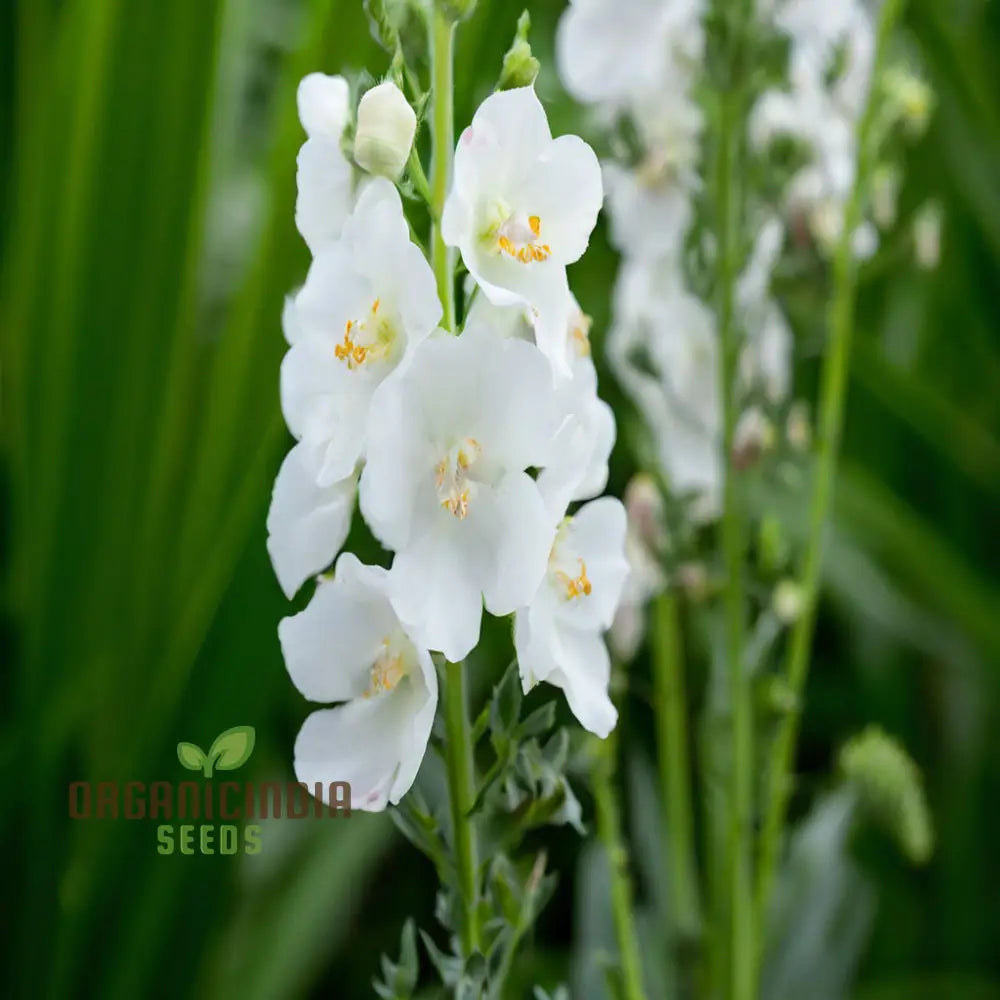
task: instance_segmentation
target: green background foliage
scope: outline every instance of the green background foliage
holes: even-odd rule
[[[309,256],[293,227],[297,83],[307,71],[386,70],[356,0],[7,0],[0,11],[0,334],[2,338],[2,733],[4,900],[0,985],[7,996],[367,997],[380,951],[395,952],[406,914],[432,927],[435,874],[380,815],[333,822],[264,824],[262,854],[251,858],[157,856],[152,823],[68,820],[65,791],[70,780],[179,780],[178,739],[209,745],[213,735],[238,724],[256,727],[256,749],[240,779],[291,781],[291,743],[307,710],[281,666],[275,623],[290,610],[273,579],[263,542],[270,486],[287,442],[277,400],[281,300],[303,277]],[[873,720],[904,742],[925,774],[938,845],[931,865],[915,871],[875,834],[854,845],[880,900],[855,995],[866,1000],[1000,996],[1000,754],[997,686],[1000,681],[1000,540],[994,523],[1000,492],[1000,93],[996,86],[1000,9],[988,0],[912,0],[907,24],[939,101],[930,132],[910,154],[902,213],[939,196],[946,218],[941,267],[931,275],[903,266],[865,270],[843,462],[800,757],[804,777],[795,810],[822,787],[842,742]],[[571,830],[548,837],[560,884],[526,959],[526,978],[550,986],[567,976],[572,920],[586,927],[588,882],[573,884],[580,844]],[[521,8],[484,0],[459,34],[456,71],[459,128],[494,84]],[[540,90],[557,132],[581,126],[580,115],[560,93],[552,65],[552,36],[561,3],[529,3]],[[615,261],[601,229],[571,277],[600,344]],[[510,657],[504,628],[490,629],[481,659],[483,687]],[[801,337],[797,386],[811,394],[820,345],[809,330]],[[625,715],[624,743],[633,754],[650,742],[643,709]],[[633,784],[631,823],[640,836],[654,805]],[[619,494],[634,462],[619,446],[611,486]],[[641,704],[648,666],[640,659],[630,684]],[[604,393],[622,402],[607,375]]]

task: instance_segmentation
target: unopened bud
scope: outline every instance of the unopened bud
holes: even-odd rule
[[[890,164],[880,164],[873,173],[871,189],[872,212],[875,222],[881,229],[886,230],[894,226],[897,216],[897,207],[901,181],[901,174],[898,168]]]
[[[942,210],[938,203],[932,201],[927,203],[916,213],[913,223],[913,232],[915,256],[920,267],[925,270],[935,270],[940,262],[941,248]]]
[[[804,597],[801,585],[790,579],[784,579],[777,584],[772,595],[772,606],[777,617],[784,625],[792,625],[801,615],[804,608]]]
[[[540,70],[540,63],[534,56],[527,36],[530,26],[530,17],[526,9],[518,20],[515,37],[503,60],[501,73],[497,89],[503,90],[532,86]]]
[[[386,177],[394,181],[403,173],[410,154],[416,129],[416,114],[394,82],[387,81],[367,91],[361,98],[358,109],[354,148],[354,158],[358,165],[369,173]]]
[[[885,74],[884,81],[885,91],[899,120],[911,135],[918,136],[924,132],[933,109],[934,95],[927,83],[910,70],[900,67],[889,69]]]

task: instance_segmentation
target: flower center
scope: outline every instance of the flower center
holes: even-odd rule
[[[570,600],[583,596],[589,596],[592,592],[592,585],[587,575],[586,564],[582,558],[577,559],[579,571],[577,576],[571,576],[563,570],[556,570],[556,577],[564,588],[565,599]]]
[[[498,250],[523,263],[544,261],[550,257],[551,251],[549,244],[541,242],[541,218],[536,215],[527,216],[523,213],[513,213],[506,218],[496,230],[496,239]]]
[[[394,641],[389,635],[382,639],[382,646],[370,670],[370,684],[363,697],[368,698],[393,691],[408,672],[408,665],[404,650],[398,641]]]
[[[470,479],[469,470],[481,454],[482,448],[474,438],[466,438],[450,449],[443,459],[435,467],[435,482],[441,506],[460,519],[466,517],[470,500],[475,483]]]
[[[391,319],[387,317],[384,310],[380,313],[380,298],[375,298],[369,312],[360,320],[347,320],[343,341],[334,348],[335,357],[353,370],[387,357],[395,341],[396,331]]]
[[[567,601],[588,596],[592,593],[592,583],[588,577],[585,559],[567,551],[566,530],[572,519],[567,517],[558,530],[549,557],[550,573],[561,596]]]

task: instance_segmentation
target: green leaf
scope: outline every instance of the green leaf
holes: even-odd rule
[[[500,682],[494,689],[491,705],[490,728],[495,738],[508,735],[517,723],[519,717],[522,699],[521,683],[517,663],[512,661]]]
[[[215,740],[210,748],[209,755],[214,767],[221,770],[235,770],[244,764],[252,754],[255,742],[255,731],[252,726],[244,725],[230,728],[219,735]]]
[[[181,742],[177,744],[177,755],[181,765],[190,770],[199,771],[203,769],[205,763],[208,759],[202,750],[195,744],[187,742]]]

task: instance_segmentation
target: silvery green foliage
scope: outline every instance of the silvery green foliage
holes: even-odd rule
[[[848,853],[848,840],[856,810],[856,797],[850,789],[842,788],[820,799],[792,835],[787,862],[779,877],[770,914],[762,992],[762,1000],[794,1000],[806,996],[820,1000],[839,1000],[846,997],[875,916],[875,891]]]
[[[479,888],[484,930],[483,952],[463,958],[457,936],[463,906],[451,855],[447,811],[438,794],[435,806],[429,803],[418,788],[411,791],[391,815],[405,837],[434,863],[441,883],[435,910],[438,926],[420,929],[426,969],[432,969],[453,995],[504,1000],[514,956],[555,889],[556,877],[547,871],[546,852],[525,855],[521,844],[528,831],[547,825],[572,825],[582,832],[580,806],[568,779],[572,755],[568,731],[554,728],[555,712],[551,700],[526,714],[522,712],[522,695],[516,665],[512,663],[474,724],[473,737],[478,759],[485,765],[472,808],[480,830]],[[390,992],[401,979],[407,981],[415,958],[409,948],[411,930],[405,930],[402,957],[398,962],[383,959],[383,976],[377,987],[381,996],[410,996]]]

